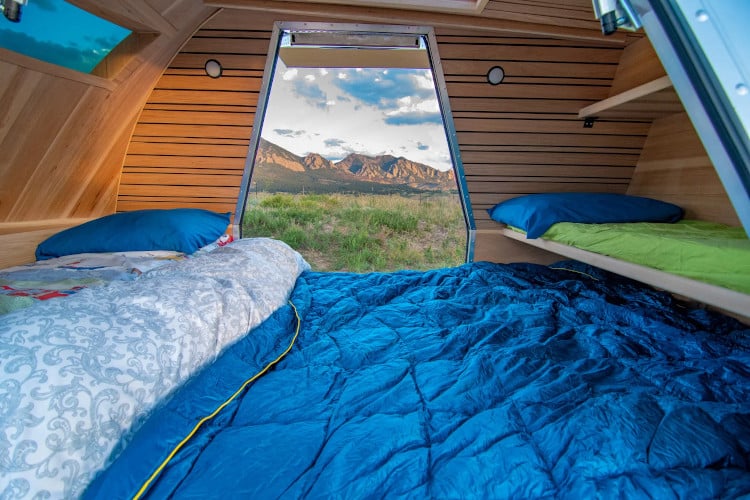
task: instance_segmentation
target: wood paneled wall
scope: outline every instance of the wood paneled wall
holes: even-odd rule
[[[117,74],[104,78],[80,73],[5,50],[0,50],[0,105],[3,111],[0,127],[0,267],[32,260],[35,247],[41,239],[65,226],[114,212],[122,163],[134,125],[151,89],[172,57],[192,34],[216,9],[207,7],[199,0],[136,0],[127,3],[80,0],[79,4],[93,4],[97,9],[97,13],[119,21],[121,25],[146,29],[158,34],[147,44],[136,43],[127,63],[118,63]]]
[[[597,120],[592,128],[584,128],[578,111],[642,80],[649,80],[659,68],[640,65],[648,51],[640,36],[621,33],[603,38],[588,0],[567,0],[563,5],[545,0],[489,0],[481,15],[383,9],[351,5],[324,6],[309,2],[258,0],[72,0],[77,4],[137,30],[140,34],[126,50],[129,61],[101,69],[106,78],[80,74],[0,49],[0,99],[4,112],[0,125],[0,266],[31,260],[35,245],[47,234],[72,223],[110,213],[152,207],[193,206],[233,212],[242,177],[273,21],[402,23],[435,27],[451,109],[478,228],[486,232],[498,227],[485,213],[494,203],[521,194],[555,190],[626,192],[642,192],[649,183],[639,174],[663,168],[660,149],[676,131],[688,131],[680,117],[668,117],[651,125],[651,118],[614,117]],[[223,77],[213,81],[202,72],[206,58],[218,58],[225,68]],[[490,86],[484,75],[492,65],[502,65],[507,77],[501,85]],[[692,206],[691,211],[707,218],[731,218],[732,212],[714,208]],[[682,159],[708,167],[703,152],[696,150],[694,156]],[[652,134],[646,154],[638,161],[650,129]],[[493,243],[488,254],[500,261]],[[680,162],[671,162],[682,176]],[[639,173],[631,185],[636,163]],[[711,194],[721,204],[719,191]]]
[[[117,206],[118,212],[149,208],[195,207],[224,212],[234,212],[241,182],[270,39],[270,19],[262,29],[241,29],[233,23],[226,23],[233,18],[232,13],[224,12],[211,21],[193,36],[174,59],[154,88],[136,125],[124,163]],[[204,66],[208,59],[217,59],[223,67],[222,77],[214,79],[206,75]]]
[[[566,39],[549,36],[523,36],[516,33],[476,31],[463,28],[437,27],[436,36],[471,199],[478,227],[497,227],[486,215],[486,209],[498,202],[518,194],[549,191],[590,191],[625,192],[651,123],[634,121],[599,121],[594,128],[585,128],[576,113],[583,107],[608,96],[624,45],[607,40],[591,41],[595,37],[585,30],[583,39]],[[117,210],[130,210],[149,207],[200,206],[224,211],[234,209],[245,160],[273,21],[332,21],[336,19],[286,13],[275,14],[242,9],[225,9],[210,21],[184,47],[156,85],[135,128],[123,170]],[[223,77],[214,81],[203,73],[203,65],[208,58],[218,59],[225,69]],[[507,76],[502,84],[494,87],[486,82],[487,69],[497,64],[503,67]],[[400,15],[407,21],[412,14],[401,10]]]
[[[496,203],[522,194],[557,191],[574,191],[625,192],[650,126],[649,122],[601,120],[592,128],[584,128],[577,114],[582,107],[607,97],[622,50],[590,43],[542,38],[494,36],[438,30],[439,47],[465,172],[478,229],[496,227],[485,211]],[[488,85],[484,75],[495,63],[504,68],[507,77],[499,86]]]
[[[628,194],[652,197],[676,204],[684,208],[686,218],[718,222],[734,226],[741,226],[740,221],[712,164],[686,113],[684,112],[655,120],[652,127],[628,190]]]
[[[677,204],[685,209],[685,218],[718,222],[736,226],[740,226],[740,221],[712,164],[690,120],[681,105],[677,105],[678,112],[670,112],[661,117],[655,108],[659,105],[652,102],[649,106],[656,117],[653,122],[627,191],[628,194],[650,197]],[[664,77],[666,73],[648,40],[644,38],[629,45],[624,51],[610,93],[613,96]],[[665,91],[675,93],[671,88]]]

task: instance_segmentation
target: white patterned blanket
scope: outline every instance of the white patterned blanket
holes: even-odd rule
[[[301,256],[284,243],[265,238],[242,239],[193,259],[177,262],[146,272],[137,281],[116,281],[107,285],[83,290],[63,300],[42,303],[0,317],[0,498],[78,497],[97,472],[105,467],[155,405],[207,363],[212,362],[223,349],[241,337],[285,303],[300,273],[310,267]]]

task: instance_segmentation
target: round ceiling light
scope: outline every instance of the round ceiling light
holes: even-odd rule
[[[494,66],[488,71],[487,75],[487,79],[489,83],[493,85],[497,85],[502,82],[505,76],[503,68],[499,66]]]
[[[206,61],[204,68],[206,73],[206,74],[212,78],[219,78],[222,74],[222,67],[218,60],[210,59]]]

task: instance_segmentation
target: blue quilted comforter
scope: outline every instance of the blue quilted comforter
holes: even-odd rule
[[[299,279],[291,299],[301,319],[298,337],[293,306],[284,307],[200,374],[157,411],[114,462],[87,490],[88,497],[117,498],[143,493],[154,498],[299,498],[351,498],[374,497],[444,498],[735,497],[750,494],[750,330],[730,318],[680,306],[670,296],[576,263],[563,263],[555,268],[525,264],[503,265],[476,263],[445,270],[362,275],[306,272]],[[206,419],[172,457],[173,449],[240,387],[279,357],[280,361],[244,388],[212,418]]]

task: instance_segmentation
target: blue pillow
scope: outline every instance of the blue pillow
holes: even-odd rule
[[[493,220],[524,230],[528,239],[537,238],[544,234],[550,226],[558,222],[595,223],[644,222],[678,222],[684,214],[683,208],[673,204],[649,198],[621,194],[601,193],[546,193],[526,195],[504,201],[487,210]]]
[[[118,213],[102,217],[59,232],[39,244],[36,250],[36,259],[40,260],[80,253],[158,250],[169,250],[182,252],[189,254],[206,245],[215,241],[225,232],[230,221],[230,212],[221,214],[206,210],[189,208],[155,209]]]

